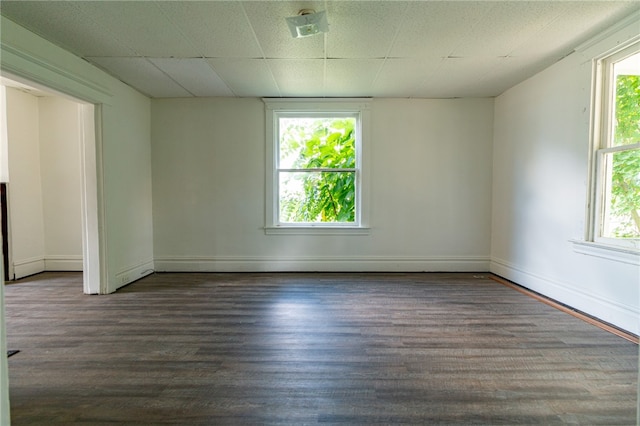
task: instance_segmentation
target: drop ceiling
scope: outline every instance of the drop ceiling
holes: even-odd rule
[[[640,9],[640,1],[241,1],[15,1],[1,0],[0,14],[93,64],[150,97],[383,97],[439,98],[496,96],[572,52],[576,46]],[[284,19],[305,8],[327,11],[330,29],[328,33],[300,39],[292,39]]]

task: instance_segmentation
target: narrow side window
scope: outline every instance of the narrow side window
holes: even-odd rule
[[[599,115],[595,121],[597,127],[594,131],[595,142],[595,172],[593,224],[593,241],[636,249],[640,249],[640,44],[636,43],[617,53],[602,59],[598,62],[599,96]]]

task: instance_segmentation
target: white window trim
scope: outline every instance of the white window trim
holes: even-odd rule
[[[608,153],[632,148],[638,144],[621,147],[607,147],[603,146],[608,137],[607,133],[611,128],[611,114],[609,113],[614,97],[612,93],[612,71],[606,68],[612,68],[613,64],[624,57],[629,49],[633,50],[638,47],[638,39],[634,38],[626,43],[619,44],[614,50],[610,50],[593,58],[592,80],[590,142],[588,187],[589,191],[587,199],[585,237],[584,241],[573,240],[574,251],[583,254],[595,256],[626,263],[634,263],[640,254],[640,240],[626,240],[602,237],[599,230],[601,226],[603,181],[603,156]]]
[[[262,98],[265,105],[266,142],[265,233],[271,235],[275,234],[292,235],[367,235],[369,231],[369,162],[368,149],[370,138],[370,98],[355,98],[323,99],[301,98],[290,99],[282,98]],[[359,114],[359,141],[356,149],[357,161],[357,166],[356,222],[347,224],[341,223],[307,223],[301,224],[279,223],[277,192],[277,172],[276,174],[278,130],[277,122],[279,115],[304,113],[305,112],[318,112],[355,113]]]
[[[640,252],[622,247],[617,245],[615,246],[602,243],[586,241],[572,240],[574,252],[582,254],[597,257],[623,263],[640,266]]]

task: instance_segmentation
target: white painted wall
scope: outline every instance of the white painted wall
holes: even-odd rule
[[[575,53],[498,97],[495,102],[495,123],[493,171],[493,202],[491,271],[636,334],[640,331],[638,320],[640,313],[640,268],[636,264],[577,253],[571,240],[583,240],[585,235],[585,211],[587,197],[591,78],[591,55]],[[620,34],[636,34],[640,24],[636,21],[616,36],[609,37],[599,49],[610,49],[621,41]]]
[[[95,148],[97,163],[93,176],[86,182],[97,182],[93,190],[97,198],[97,212],[91,213],[95,216],[99,235],[100,292],[108,293],[151,272],[153,265],[153,240],[151,191],[150,126],[150,103],[149,99],[86,62],[2,17],[2,51],[0,57],[3,72],[10,73],[10,77],[18,77],[97,105],[97,130]]]
[[[42,181],[45,253],[45,269],[49,271],[54,270],[82,270],[82,224],[80,199],[81,194],[80,139],[79,104],[60,97],[39,97],[40,156]]]
[[[13,88],[7,88],[7,119],[9,166],[10,181],[8,187],[9,218],[12,271],[15,277],[19,278],[43,271],[44,267],[45,250],[40,158],[38,98],[29,94]]]
[[[104,196],[107,232],[107,264],[109,276],[109,290],[114,291],[118,288],[153,272],[153,242],[150,129],[150,100],[125,86],[113,86],[114,103],[102,107],[103,133]]]
[[[369,151],[371,179],[370,204],[370,234],[345,236],[265,235],[265,140],[264,103],[258,99],[219,99],[174,99],[152,100],[152,130],[154,245],[157,270],[392,270],[487,270],[490,247],[490,220],[493,100],[373,100],[371,114],[371,140],[364,144]]]

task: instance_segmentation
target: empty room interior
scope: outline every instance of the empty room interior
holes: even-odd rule
[[[0,167],[3,255],[0,297],[0,374],[0,424],[639,424],[638,345],[640,325],[640,1],[19,1],[1,0],[0,7]]]

